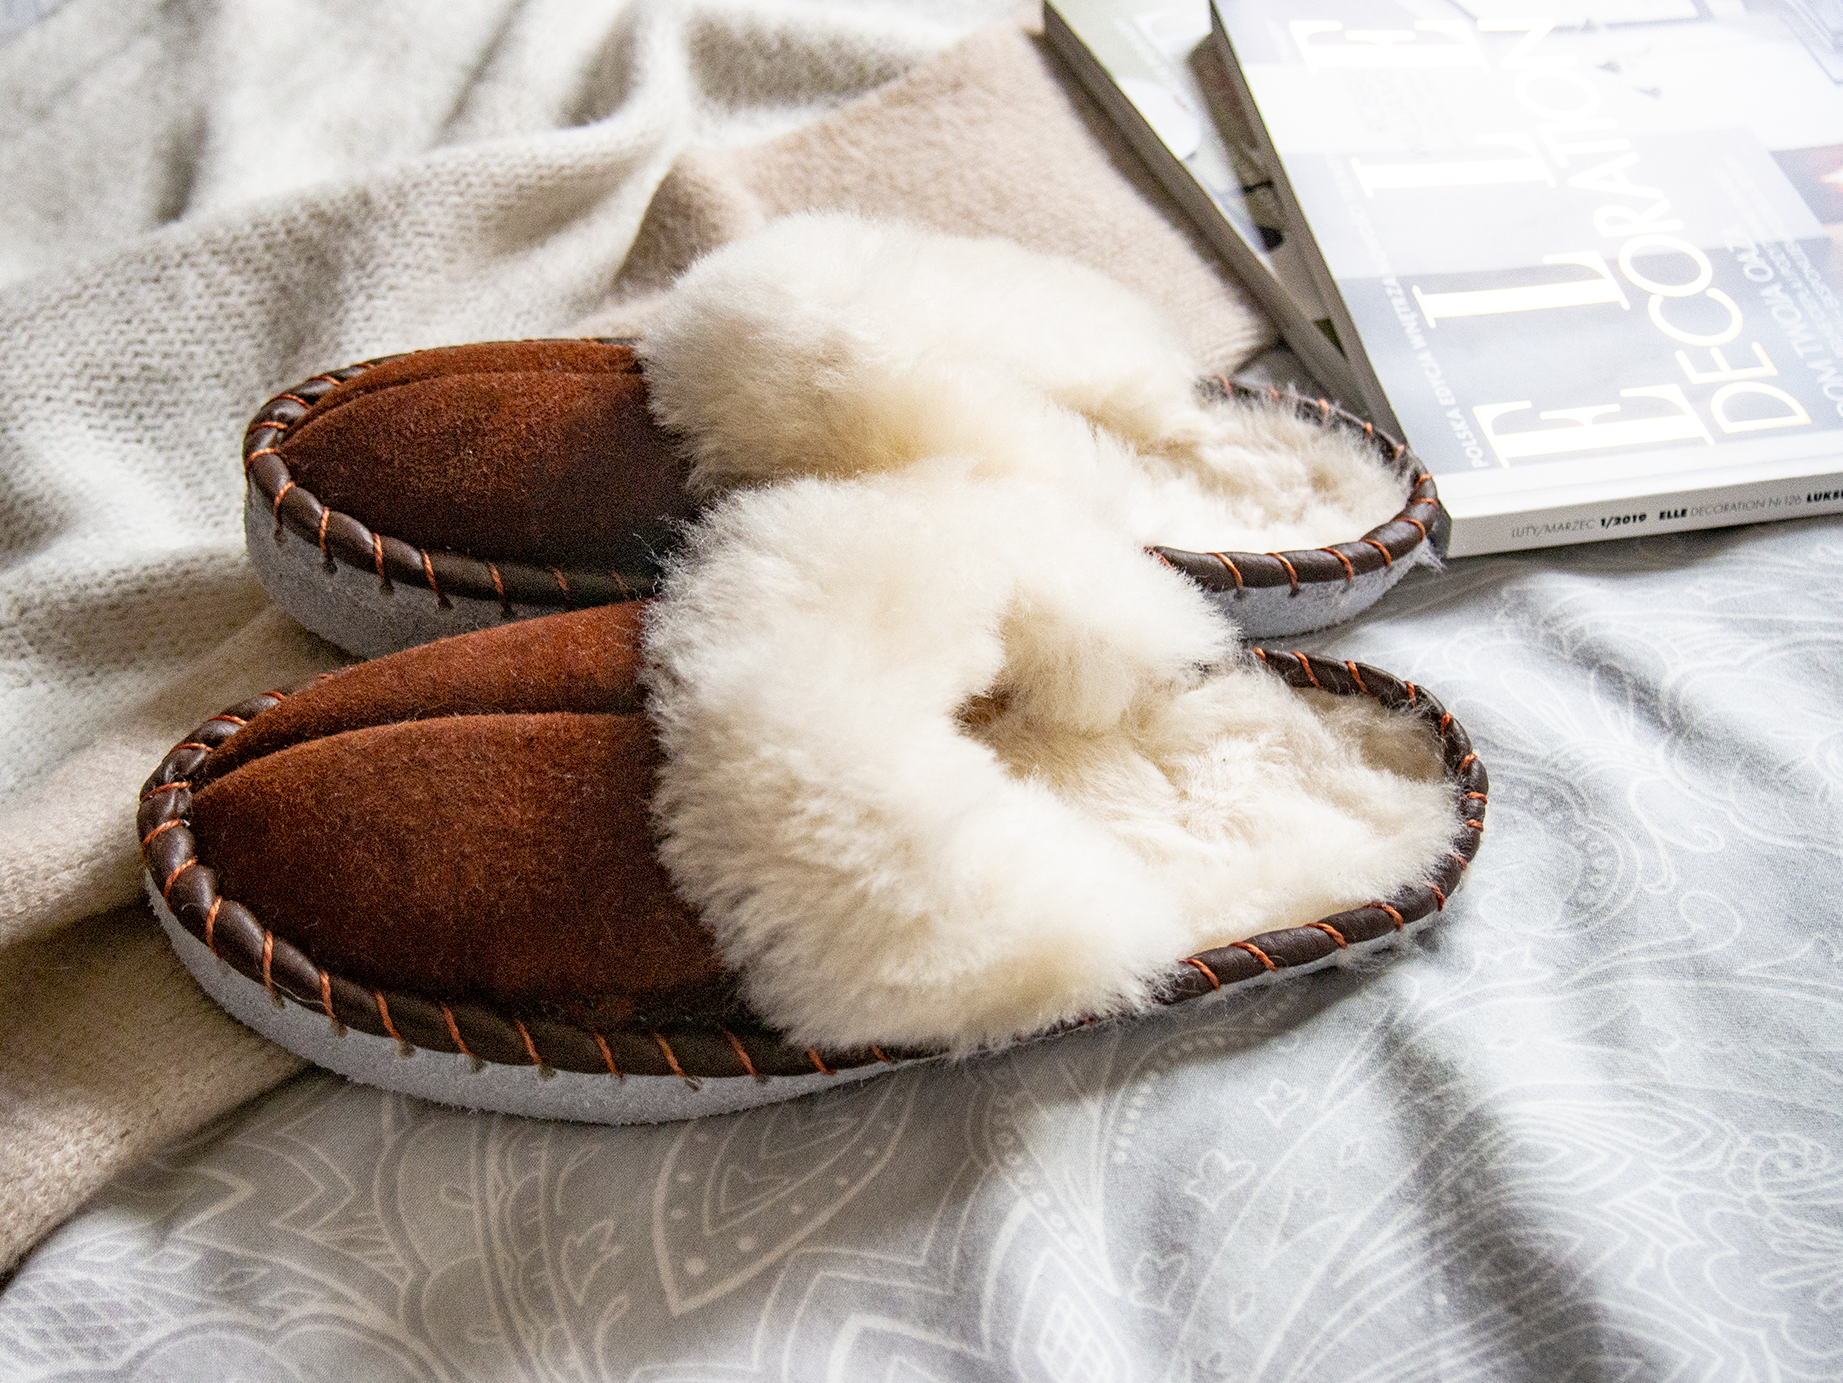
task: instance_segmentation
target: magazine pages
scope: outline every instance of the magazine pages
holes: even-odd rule
[[[1815,26],[1795,30],[1783,5],[1752,0],[1634,0],[1555,5],[1433,0],[1213,0],[1219,37],[1269,140],[1288,208],[1316,241],[1319,285],[1379,424],[1391,419],[1435,474],[1454,521],[1452,556],[1843,510],[1843,69]]]

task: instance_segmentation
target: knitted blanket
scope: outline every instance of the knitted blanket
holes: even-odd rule
[[[269,606],[243,555],[238,439],[252,409],[293,379],[381,353],[473,340],[642,330],[649,302],[697,253],[795,208],[849,206],[963,233],[1002,234],[1100,267],[1172,307],[1207,361],[1230,370],[1273,342],[1272,333],[1034,38],[1004,22],[922,62],[1004,7],[989,0],[896,4],[453,0],[433,25],[419,9],[323,0],[187,5],[148,0],[70,0],[6,10],[19,29],[0,44],[0,549],[0,1265],[10,1262],[120,1169],[288,1076],[300,1063],[227,1019],[192,985],[141,903],[133,814],[136,787],[179,736],[227,703],[335,666],[342,656]]]
[[[1384,964],[1342,966],[1137,1023],[1099,1026],[968,1063],[923,1065],[798,1101],[682,1124],[617,1128],[469,1114],[295,1068],[199,997],[136,900],[133,789],[176,737],[229,701],[330,665],[336,656],[266,608],[241,556],[237,435],[274,387],[364,355],[451,340],[644,328],[653,297],[692,256],[784,210],[845,205],[1070,252],[1170,304],[1211,361],[1228,369],[1270,338],[1035,39],[1002,25],[990,1],[457,0],[417,6],[317,0],[0,0],[0,56],[0,687],[8,809],[0,847],[0,1260],[39,1240],[0,1294],[0,1377],[1036,1380],[1838,1379],[1843,957],[1834,926],[1843,879],[1842,517],[1471,558],[1412,573],[1370,614],[1299,642],[1303,653],[1371,662],[1434,692],[1467,726],[1492,779],[1486,843],[1464,889]]]

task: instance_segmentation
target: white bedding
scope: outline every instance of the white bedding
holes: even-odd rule
[[[1320,973],[1121,1030],[1083,1032],[1010,1056],[892,1076],[788,1105],[671,1127],[604,1129],[459,1114],[309,1073],[122,1178],[30,1258],[0,1300],[0,1374],[10,1378],[434,1378],[1264,1380],[1834,1379],[1843,1373],[1843,943],[1839,943],[1843,523],[1830,519],[1463,562],[1411,577],[1374,616],[1306,645],[1387,666],[1438,692],[1469,727],[1493,774],[1488,840],[1467,886],[1432,928],[1374,971]]]
[[[1434,691],[1467,726],[1493,777],[1486,841],[1466,886],[1437,921],[1385,963],[1293,979],[1215,1003],[955,1067],[916,1069],[791,1104],[684,1125],[606,1129],[456,1113],[307,1072],[121,1174],[29,1255],[0,1294],[0,1378],[789,1380],[1396,1381],[1815,1380],[1843,1377],[1843,519],[1815,520],[1458,562],[1412,575],[1368,617],[1300,646],[1380,665]],[[97,623],[55,644],[41,602],[47,554],[100,552],[94,530],[20,527],[53,502],[17,489],[28,460],[82,462],[110,410],[77,394],[0,439],[7,530],[8,774],[31,787],[100,736],[180,633],[155,627],[135,657],[106,660]],[[478,261],[479,296],[416,274],[334,330],[246,361],[234,349],[286,327],[279,313],[237,327],[224,359],[187,355],[231,436],[271,371],[403,344],[554,329],[613,272],[614,254],[570,283]],[[105,350],[110,317],[149,330],[157,282],[98,297],[99,268],[209,242],[212,222],[153,228],[147,208],[67,208],[56,233],[20,220],[42,197],[0,221],[16,282],[0,290],[5,321],[75,321]],[[918,57],[979,16],[980,5],[862,9],[839,2],[769,10],[846,36],[826,51],[863,56],[837,94]],[[171,583],[222,636],[261,613],[240,566],[235,504],[174,567],[148,541],[112,554]],[[762,10],[640,4],[624,10],[696,54],[746,51]],[[55,752],[33,734],[53,721],[32,699],[66,664],[91,660],[85,703]],[[761,102],[688,104],[733,114],[737,136],[800,117],[759,69]],[[8,397],[81,372],[18,357],[8,336]],[[544,7],[453,7],[509,34]],[[289,217],[290,195],[326,205],[315,187],[211,214]],[[580,58],[621,5],[575,7]],[[184,303],[210,262],[174,260],[164,291]],[[200,496],[235,462],[214,452],[195,466]],[[655,76],[732,70],[693,59],[650,68]],[[440,175],[438,154],[404,164],[403,182]],[[101,0],[69,0],[21,41]],[[635,156],[663,170],[677,133]],[[139,6],[149,23],[211,8]],[[24,1081],[16,1047],[0,1074]],[[114,123],[125,149],[147,132]]]

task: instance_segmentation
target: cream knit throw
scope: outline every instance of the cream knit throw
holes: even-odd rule
[[[697,253],[786,210],[846,206],[966,233],[999,233],[1097,266],[1175,309],[1204,358],[1233,369],[1273,337],[1040,42],[1007,23],[938,51],[1000,6],[989,0],[897,4],[450,0],[433,26],[418,8],[291,0],[184,6],[149,0],[71,0],[0,45],[0,737],[0,1268],[134,1159],[276,1083],[299,1064],[218,1013],[187,978],[139,902],[133,814],[136,787],[176,738],[227,703],[333,666],[340,656],[269,607],[242,554],[237,440],[251,410],[287,382],[374,354],[463,341],[643,328],[649,300]]]

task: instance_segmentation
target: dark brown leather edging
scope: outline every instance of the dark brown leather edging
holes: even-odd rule
[[[1411,557],[1420,543],[1429,542],[1437,554],[1445,553],[1452,521],[1438,498],[1434,478],[1404,444],[1325,398],[1310,398],[1270,386],[1257,388],[1217,377],[1205,382],[1205,392],[1219,400],[1248,399],[1289,406],[1297,417],[1361,433],[1386,466],[1412,483],[1409,497],[1401,512],[1355,541],[1313,549],[1263,553],[1241,552],[1194,552],[1161,546],[1148,549],[1208,589],[1229,593],[1289,585],[1295,595],[1303,585],[1354,581],[1358,575],[1384,569]]]
[[[189,824],[191,778],[214,748],[286,697],[271,691],[239,703],[207,721],[168,754],[141,790],[137,827],[144,864],[179,924],[244,977],[264,985],[278,1004],[289,1000],[323,1012],[335,1023],[403,1044],[469,1056],[479,1061],[590,1073],[678,1076],[692,1083],[703,1077],[808,1075],[939,1054],[932,1050],[876,1047],[824,1053],[794,1046],[765,1026],[588,1029],[532,1015],[509,1015],[474,1005],[371,989],[319,967],[303,951],[265,927],[244,905],[219,895],[215,871],[198,859]],[[1434,877],[1404,887],[1389,898],[1185,958],[1177,963],[1158,1001],[1168,1006],[1275,972],[1319,962],[1352,944],[1377,940],[1443,907],[1481,843],[1488,788],[1487,775],[1460,724],[1428,692],[1367,665],[1255,648],[1261,664],[1295,688],[1366,697],[1421,719],[1438,738],[1463,822]]]
[[[283,527],[317,546],[329,571],[336,561],[375,574],[386,588],[398,580],[429,589],[445,607],[452,595],[498,602],[509,618],[515,605],[546,611],[608,604],[654,594],[656,575],[649,572],[603,572],[582,568],[539,567],[516,561],[499,562],[448,551],[422,549],[393,536],[374,532],[355,517],[330,509],[293,479],[279,449],[286,434],[332,388],[398,356],[387,355],[315,376],[265,402],[245,432],[243,451],[246,479],[273,514],[279,538]],[[1362,433],[1384,463],[1413,484],[1407,502],[1396,516],[1354,541],[1315,549],[1262,553],[1229,551],[1202,553],[1154,545],[1150,550],[1209,590],[1237,593],[1250,589],[1349,581],[1408,559],[1423,541],[1443,553],[1452,525],[1431,476],[1405,445],[1326,399],[1243,385],[1219,377],[1204,381],[1205,392],[1220,400],[1239,398],[1287,405],[1300,417]],[[591,338],[606,344],[626,344],[630,338]]]
[[[422,549],[391,535],[377,533],[352,516],[329,508],[294,480],[279,450],[286,435],[333,388],[401,355],[387,355],[317,375],[270,399],[256,414],[243,436],[245,479],[272,512],[278,539],[285,528],[318,547],[329,572],[337,562],[374,574],[385,588],[401,581],[430,590],[444,608],[456,596],[497,602],[509,619],[515,605],[549,611],[605,605],[652,595],[657,581],[656,573],[599,571],[578,567],[540,567],[517,561],[498,562],[449,551]],[[588,338],[602,344],[631,344],[631,338]]]

